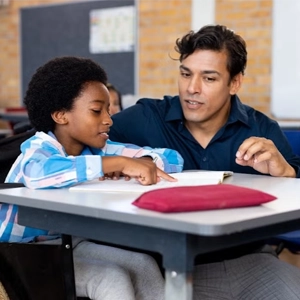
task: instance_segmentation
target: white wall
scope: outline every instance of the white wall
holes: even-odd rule
[[[273,34],[272,38],[273,42],[272,49],[272,67],[271,102],[271,111],[276,118],[293,119],[300,119],[300,0],[273,0]]]
[[[192,20],[191,29],[195,31],[198,31],[201,27],[205,25],[214,24],[215,20],[215,0],[192,0]]]

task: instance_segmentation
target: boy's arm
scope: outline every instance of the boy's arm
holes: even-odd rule
[[[69,156],[65,157],[60,155],[42,155],[48,152],[44,152],[41,156],[41,152],[39,149],[38,154],[34,159],[34,155],[30,155],[30,159],[27,159],[26,155],[20,160],[21,164],[19,176],[27,187],[34,189],[67,187],[76,183],[82,182],[100,177],[104,175],[103,172],[123,172],[123,173],[136,178],[140,183],[144,185],[157,183],[159,176],[170,181],[174,181],[174,179],[156,167],[153,163],[122,156],[111,156],[103,157],[96,155],[76,156],[78,157]]]
[[[19,162],[19,166],[15,166],[15,171],[12,170],[10,178],[7,178],[10,182],[14,173],[16,178],[20,178],[23,183],[28,187],[33,189],[48,188],[57,188],[70,186],[76,183],[84,182],[90,180],[103,176],[102,169],[102,161],[101,157],[93,155],[77,156],[67,156],[65,157],[59,154],[52,154],[46,151],[41,151],[41,149],[36,149],[36,152],[31,149],[29,154],[27,150]]]
[[[142,148],[132,145],[125,145],[108,141],[107,146],[100,150],[94,151],[84,151],[84,155],[76,156],[67,156],[60,144],[56,143],[50,138],[43,137],[43,139],[30,139],[23,143],[21,149],[21,154],[12,167],[7,177],[6,182],[22,182],[28,187],[33,189],[46,188],[57,188],[70,186],[74,184],[101,177],[104,175],[103,168],[103,160],[100,156],[119,156],[119,155],[136,158],[146,156],[150,156],[156,161],[156,165],[167,172],[180,172],[182,169],[182,157],[175,151],[167,149],[160,149]]]
[[[177,151],[166,148],[159,148],[141,147],[131,144],[124,144],[108,140],[106,146],[102,150],[104,155],[117,155],[130,157],[134,158],[138,158],[146,156],[151,156],[157,167],[165,171],[166,173],[181,172],[183,168],[183,159],[181,155]]]

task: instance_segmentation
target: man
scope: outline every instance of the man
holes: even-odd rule
[[[175,42],[180,62],[178,83],[179,95],[174,97],[165,96],[163,100],[147,99],[138,100],[137,104],[112,117],[114,123],[110,131],[110,139],[120,142],[130,142],[141,146],[166,147],[177,150],[184,157],[184,169],[229,170],[240,173],[259,174],[287,177],[300,177],[300,158],[294,154],[278,124],[266,116],[241,102],[236,94],[241,87],[247,60],[246,42],[237,34],[223,26],[204,26],[197,32],[190,32]],[[270,248],[259,243],[235,248],[219,253],[215,253],[196,261],[194,276],[194,298],[207,300],[230,299],[255,299],[259,300],[288,299],[300,299],[300,269],[279,260]]]

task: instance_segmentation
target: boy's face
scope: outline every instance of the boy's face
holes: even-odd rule
[[[80,95],[74,100],[73,107],[70,111],[63,112],[61,116],[62,123],[56,126],[55,134],[59,141],[64,147],[69,155],[79,155],[85,145],[96,148],[100,148],[104,147],[109,136],[108,135],[109,129],[112,124],[112,121],[109,114],[109,93],[105,85],[100,82],[95,81],[86,83]]]

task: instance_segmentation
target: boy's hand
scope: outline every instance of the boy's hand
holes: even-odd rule
[[[168,181],[178,181],[174,178],[158,168],[151,159],[146,159],[132,158],[121,156],[113,156],[111,157],[104,157],[102,158],[104,177],[99,178],[99,180],[104,180],[106,177],[115,179],[119,179],[120,175],[126,176],[125,177],[128,181],[131,177],[136,179],[138,181],[143,185],[148,185],[155,184],[160,181],[160,177]]]
[[[128,161],[125,163],[122,172],[125,176],[133,177],[143,185],[148,185],[155,184],[160,181],[160,177],[168,181],[177,181],[177,180],[158,168],[157,167],[152,161],[152,160],[133,158],[127,158]]]
[[[120,175],[125,176],[125,180],[129,180],[131,177],[136,179],[138,181],[143,185],[155,184],[160,181],[160,177],[168,181],[178,181],[174,178],[158,168],[151,159],[147,159],[131,158],[123,156],[111,156],[109,157],[102,157],[102,168],[105,176],[99,178],[99,180],[104,180],[106,177],[114,179],[119,179]]]
[[[171,176],[163,171],[157,167],[156,166],[157,172],[157,180],[158,178],[157,182],[159,182],[161,178],[167,181],[174,182],[178,181],[177,180],[177,179]]]
[[[100,181],[104,181],[105,179],[118,180],[121,178],[119,177],[124,177],[125,180],[128,181],[132,178],[131,177],[126,175],[126,176],[120,172],[119,171],[117,172],[113,172],[104,174],[104,176],[99,178]]]

